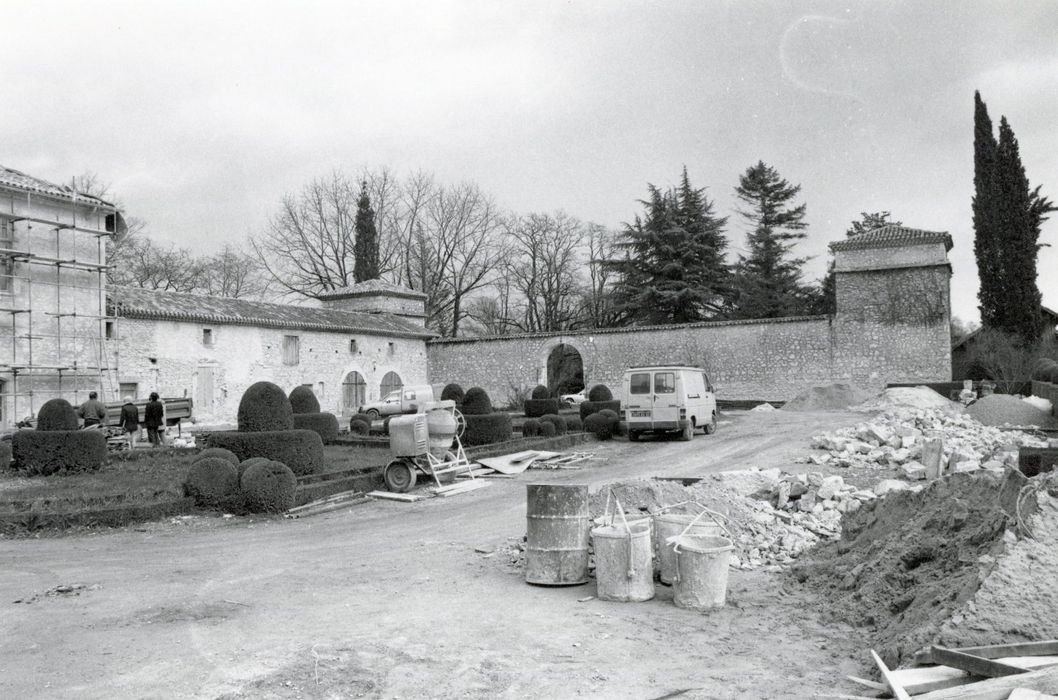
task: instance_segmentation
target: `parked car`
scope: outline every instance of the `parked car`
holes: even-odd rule
[[[422,403],[435,401],[434,388],[429,385],[409,385],[389,393],[379,401],[368,403],[361,407],[360,412],[365,414],[373,421],[387,416],[401,414],[418,412]]]
[[[717,407],[712,385],[703,368],[673,365],[628,368],[624,374],[622,405],[629,441],[637,441],[642,434],[663,432],[678,433],[681,440],[691,440],[696,429],[702,427],[707,435],[715,432],[717,425]]]
[[[579,392],[570,394],[564,394],[560,395],[560,400],[568,406],[574,406],[578,405],[586,400],[586,396],[585,389],[583,389]]]

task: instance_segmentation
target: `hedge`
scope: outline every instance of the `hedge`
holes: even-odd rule
[[[524,412],[526,417],[534,418],[549,414],[557,414],[561,406],[560,400],[556,399],[547,398],[545,399],[526,399],[525,402]]]
[[[619,414],[620,410],[620,400],[613,400],[611,401],[585,401],[580,404],[579,411],[581,420],[585,421],[587,417],[602,410],[610,410]]]
[[[284,464],[276,461],[267,461],[250,466],[243,474],[239,482],[245,507],[251,512],[257,513],[264,512],[278,513],[288,510],[294,506],[297,486],[297,479],[292,470]]]
[[[0,471],[4,470],[10,467],[12,459],[12,449],[10,441],[5,440],[0,442]]]
[[[237,467],[228,460],[218,457],[209,457],[197,461],[191,465],[184,483],[185,495],[194,499],[196,504],[201,507],[231,506],[236,499],[239,491],[239,473]]]
[[[541,435],[541,422],[533,417],[523,422],[521,431],[523,437],[535,437]]]
[[[357,435],[367,435],[370,433],[371,423],[365,416],[358,415],[351,418],[349,426],[350,433]]]
[[[195,457],[194,461],[198,461],[202,459],[211,458],[222,458],[238,466],[240,460],[234,453],[226,449],[213,447],[204,449]]]
[[[596,384],[587,392],[587,400],[593,402],[607,402],[613,400],[612,392],[608,387],[602,384]]]
[[[462,404],[465,394],[464,390],[459,384],[453,383],[448,383],[443,389],[439,400],[451,400],[455,401],[457,408]]]
[[[268,458],[260,457],[254,457],[240,462],[237,466],[240,477],[251,467],[260,464],[271,462]]]
[[[511,440],[513,432],[512,422],[510,415],[505,413],[492,413],[487,415],[471,414],[463,414],[467,425],[461,442],[466,446],[482,445]]]
[[[541,423],[549,423],[554,425],[556,435],[560,436],[565,434],[567,430],[567,424],[565,418],[556,414],[549,414],[541,417],[540,419]]]
[[[48,475],[67,472],[97,471],[107,459],[106,439],[101,431],[95,430],[50,431],[22,430],[13,434],[11,446],[14,469],[26,475]]]
[[[472,387],[465,394],[461,408],[461,412],[465,415],[486,415],[491,414],[493,409],[490,398],[485,390],[479,387]]]
[[[567,432],[581,432],[583,429],[583,422],[579,416],[564,416],[567,428]]]
[[[593,413],[584,420],[584,429],[593,434],[598,440],[608,440],[612,438],[617,426],[618,421],[610,415],[599,413]]]
[[[283,431],[268,431],[251,433],[231,431],[209,433],[204,437],[209,446],[226,448],[235,453],[241,461],[256,457],[263,457],[286,464],[298,476],[315,473],[323,470],[325,463],[323,444],[319,434],[308,430],[287,430]]]
[[[549,389],[543,385],[538,385],[531,391],[531,399],[535,400],[539,400],[552,398]]]
[[[557,435],[557,432],[555,424],[550,422],[540,422],[540,435],[545,438],[554,437]]]
[[[289,396],[291,407],[294,414],[315,414],[320,413],[320,404],[311,387],[306,385],[299,385],[292,390]]]
[[[617,435],[621,435],[623,434],[620,421],[620,415],[616,410],[608,409],[603,409],[597,413],[606,416],[612,419],[614,422],[613,434]]]
[[[76,410],[66,399],[56,398],[45,402],[38,411],[36,429],[40,431],[77,431],[80,426]]]
[[[251,385],[242,396],[237,413],[238,431],[245,432],[283,431],[293,429],[293,413],[289,399],[280,387],[270,382],[261,381]]]
[[[337,439],[339,428],[338,420],[334,414],[325,412],[315,413],[293,413],[294,429],[309,430],[318,433],[325,444],[333,442]]]

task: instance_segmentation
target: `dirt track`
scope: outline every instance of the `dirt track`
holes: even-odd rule
[[[579,471],[529,473],[468,494],[410,504],[378,502],[301,520],[192,518],[63,538],[0,541],[0,697],[261,697],[272,698],[563,697],[658,698],[678,693],[687,698],[793,698],[832,690],[844,674],[860,670],[863,650],[851,631],[822,627],[812,609],[816,601],[810,592],[783,588],[783,577],[763,572],[732,572],[728,608],[706,616],[675,608],[663,586],[655,600],[634,605],[577,600],[594,594],[594,585],[558,589],[527,586],[501,553],[486,557],[474,548],[495,548],[525,531],[524,484],[529,481],[600,483],[635,476],[687,476],[753,466],[799,469],[792,459],[808,451],[808,435],[861,420],[863,415],[840,413],[776,413],[739,415],[713,436],[698,436],[691,442],[590,445],[602,459]],[[49,588],[74,582],[89,586],[78,595],[42,596]]]

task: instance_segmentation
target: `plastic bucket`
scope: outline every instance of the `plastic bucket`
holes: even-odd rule
[[[686,529],[689,535],[719,536],[721,532],[720,526],[705,516],[699,519],[697,515],[669,513],[663,513],[654,516],[654,529],[656,536],[656,546],[659,564],[659,578],[662,583],[671,584],[676,575],[676,561],[674,551],[666,540],[681,535]],[[696,523],[687,530],[688,526],[697,519]]]
[[[673,602],[678,607],[701,611],[723,607],[725,603],[730,556],[733,546],[730,540],[723,537],[699,535],[685,535],[677,539],[671,547],[674,551],[677,569],[673,584]]]
[[[650,520],[645,519],[629,522],[627,530],[623,521],[618,520],[614,525],[594,528],[591,533],[594,544],[596,567],[597,597],[601,600],[621,602],[638,602],[652,599],[655,594],[653,575],[653,549]]]
[[[588,538],[590,527],[588,485],[527,484],[526,581],[531,584],[560,586],[582,584],[588,582],[589,544]]]

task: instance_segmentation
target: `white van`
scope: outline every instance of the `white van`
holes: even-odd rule
[[[645,432],[677,432],[682,440],[691,440],[696,428],[702,428],[707,435],[715,432],[717,425],[717,408],[712,386],[703,368],[684,366],[646,366],[626,369],[623,383],[624,393],[622,407],[630,441],[635,441]]]

